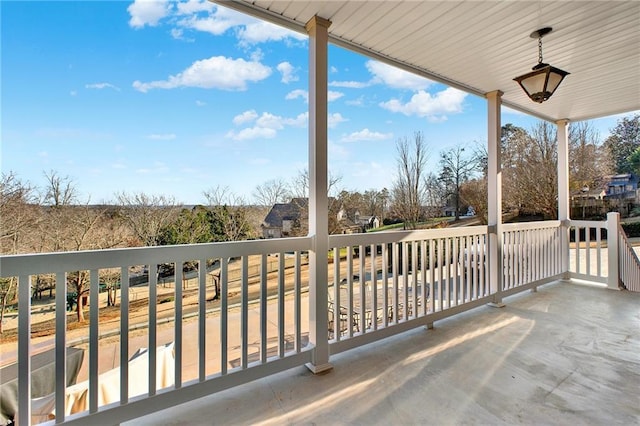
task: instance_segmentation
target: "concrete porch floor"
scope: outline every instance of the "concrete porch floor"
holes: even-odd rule
[[[391,424],[398,425],[435,424],[517,424],[628,425],[640,423],[640,294],[569,282],[557,282],[540,287],[537,293],[527,292],[505,299],[505,308],[483,307],[436,323],[433,331],[421,328],[331,357],[334,370],[316,377],[304,366],[124,423],[131,425],[251,425],[311,424],[328,425]]]

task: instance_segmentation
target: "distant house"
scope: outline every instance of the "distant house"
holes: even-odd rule
[[[606,186],[606,198],[613,200],[632,200],[636,203],[638,196],[638,177],[632,174],[620,174],[618,175],[608,176]]]
[[[359,215],[359,212],[355,217],[355,222],[361,226],[362,226],[364,230],[373,229],[380,227],[381,223],[380,219],[376,216]]]
[[[262,223],[263,238],[280,238],[298,235],[302,229],[306,229],[308,218],[308,198],[294,198],[288,203],[282,203],[274,204]],[[376,228],[380,226],[380,219],[375,216],[361,216],[357,210],[346,209],[337,202],[336,198],[329,197],[329,231],[333,234],[346,234],[363,232],[368,229]]]
[[[291,236],[297,229],[301,227],[302,223],[308,216],[308,198],[294,198],[288,203],[282,203],[274,204],[262,223],[263,237],[268,239],[271,238],[279,238]]]

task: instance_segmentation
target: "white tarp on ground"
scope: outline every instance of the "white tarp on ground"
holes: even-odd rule
[[[129,361],[129,373],[128,394],[129,398],[148,393],[149,373],[147,348],[140,348]],[[157,389],[173,386],[175,375],[174,345],[173,342],[157,348],[156,365],[156,385]],[[98,405],[101,406],[120,401],[120,367],[108,371],[98,376]],[[85,381],[66,388],[65,414],[68,415],[88,410],[89,404],[89,381]],[[32,423],[34,424],[50,420],[55,418],[55,393],[44,397],[32,399]]]

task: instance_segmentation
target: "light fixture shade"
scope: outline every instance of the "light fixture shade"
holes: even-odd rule
[[[513,79],[519,84],[533,102],[541,103],[547,100],[551,97],[566,75],[571,73],[559,69],[544,63],[538,63],[531,72]]]

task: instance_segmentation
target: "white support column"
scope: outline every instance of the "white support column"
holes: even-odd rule
[[[569,150],[568,143],[568,125],[569,121],[565,119],[556,122],[557,128],[557,139],[558,161],[557,165],[558,181],[558,219],[561,224],[561,241],[560,239],[561,266],[565,280],[568,278],[569,270],[569,236],[570,214],[569,174],[569,165],[568,154]]]
[[[502,307],[502,284],[503,280],[502,259],[502,246],[503,242],[502,227],[502,186],[501,163],[501,98],[503,94],[500,90],[486,93],[488,104],[488,218],[489,235],[488,239],[489,279],[490,289],[493,299],[491,306]]]
[[[608,289],[619,290],[620,273],[619,268],[619,238],[620,214],[617,212],[609,212],[607,215],[607,244],[608,266],[608,272],[607,285]]]
[[[312,361],[306,366],[315,374],[331,369],[329,362],[328,327],[328,172],[327,159],[328,155],[327,125],[328,31],[331,21],[315,16],[305,25],[309,36],[309,235],[312,239],[312,249],[309,255],[309,316],[310,342],[314,347]]]

